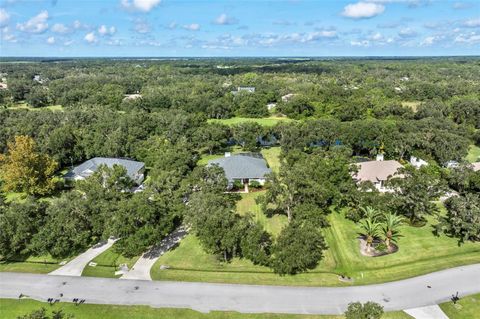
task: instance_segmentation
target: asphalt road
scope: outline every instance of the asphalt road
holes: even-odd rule
[[[86,303],[132,305],[149,305],[156,307],[189,308],[199,311],[206,312],[213,310],[228,311],[236,311],[246,313],[287,313],[310,314],[341,314],[351,301],[374,301],[383,305],[387,311],[408,309],[441,303],[448,300],[458,291],[459,297],[480,292],[480,264],[450,269],[400,281],[374,285],[345,287],[301,287],[244,285],[130,280],[100,278],[59,276],[18,273],[0,273],[0,298],[17,298],[21,294],[27,295],[31,298],[41,300],[53,298],[68,302],[75,298],[85,299]]]

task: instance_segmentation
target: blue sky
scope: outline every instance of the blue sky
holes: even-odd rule
[[[480,55],[480,1],[414,0],[363,0],[359,1],[285,0],[269,1],[215,0],[209,1],[149,0],[0,0],[0,56],[372,56],[447,55]]]

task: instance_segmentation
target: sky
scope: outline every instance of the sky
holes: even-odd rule
[[[98,57],[107,56],[137,57],[232,56],[428,56],[451,55],[480,55],[480,1],[418,0],[279,0],[273,1],[251,0],[69,0],[0,0],[0,56]]]

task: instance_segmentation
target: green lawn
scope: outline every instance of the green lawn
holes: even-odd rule
[[[235,117],[227,119],[209,119],[208,122],[211,123],[219,123],[230,126],[233,125],[241,123],[250,122],[254,122],[259,124],[263,126],[269,127],[274,126],[278,123],[282,121],[288,122],[289,121],[293,121],[293,120],[286,117],[279,117],[271,116],[273,117],[261,118],[251,118]]]
[[[475,145],[471,145],[469,149],[469,152],[466,158],[467,161],[472,163],[475,162],[480,161],[480,147],[479,147]]]
[[[63,111],[63,109],[62,105],[52,105],[43,107],[35,108],[31,107],[28,103],[22,102],[24,103],[17,103],[16,105],[8,107],[8,109],[25,109],[33,111],[47,110],[56,111]]]
[[[27,258],[20,258],[12,260],[4,261],[0,261],[0,272],[17,272],[40,273],[48,273],[60,267],[59,263],[64,260],[59,260],[52,257],[48,255],[44,256],[31,256]],[[64,259],[68,261],[70,259]]]
[[[440,305],[441,308],[450,319],[467,319],[478,318],[480,311],[480,294],[475,294],[477,295],[473,295],[461,298],[455,306],[452,302],[447,302]]]
[[[229,263],[223,263],[214,256],[204,252],[197,239],[192,234],[185,238],[177,248],[161,257],[153,267],[151,273],[153,279],[160,280],[198,281],[277,285],[336,286],[348,285],[339,281],[337,275],[344,274],[354,277],[354,285],[360,285],[378,283],[403,279],[456,266],[480,262],[480,243],[466,243],[459,247],[456,239],[445,236],[435,237],[432,232],[433,217],[424,227],[404,226],[402,230],[403,237],[399,240],[399,251],[394,254],[374,258],[360,255],[357,237],[358,229],[354,223],[346,219],[342,213],[333,213],[328,217],[332,226],[324,231],[329,248],[325,253],[324,258],[314,270],[293,276],[280,276],[273,274],[269,268],[254,265],[247,260],[235,258]],[[261,192],[242,194],[242,198],[237,205],[238,213],[243,214],[249,211],[253,213],[257,221],[265,226],[265,230],[277,235],[286,222],[283,216],[276,216],[277,220],[265,217],[255,204],[255,199]],[[160,270],[160,265],[169,265],[169,270]]]
[[[480,262],[480,243],[468,242],[459,247],[456,239],[442,235],[438,238],[432,234],[432,225],[436,223],[434,218],[429,218],[429,222],[423,227],[404,226],[401,230],[403,237],[398,240],[399,251],[390,255],[373,258],[360,255],[357,238],[357,228],[354,223],[344,218],[342,213],[333,213],[328,217],[332,226],[325,231],[327,241],[334,256],[336,264],[335,272],[347,274],[355,279],[355,284],[368,284],[402,279],[456,266]]]
[[[0,299],[1,318],[12,319],[39,309],[43,307],[49,312],[61,310],[65,313],[74,315],[76,319],[129,319],[133,318],[144,319],[169,319],[173,318],[192,319],[278,319],[340,319],[344,316],[297,315],[285,314],[242,314],[234,312],[222,312],[214,311],[207,314],[187,309],[159,308],[154,308],[146,306],[126,306],[104,305],[84,304],[79,306],[69,303],[60,303],[52,306],[38,301],[25,299],[21,300],[5,299]],[[383,319],[405,319],[411,317],[401,311],[384,314]]]
[[[92,262],[98,263],[95,267],[87,265],[82,272],[82,276],[96,277],[117,278],[121,276],[115,276],[115,271],[117,271],[120,264],[127,264],[130,270],[140,256],[138,256],[131,258],[127,258],[119,254],[114,251],[114,247],[110,248],[92,260]]]
[[[253,214],[255,220],[265,228],[265,230],[275,236],[279,234],[281,230],[287,223],[287,217],[284,215],[275,215],[271,217],[267,217],[261,210],[261,208],[257,205],[255,201],[258,196],[265,194],[265,191],[261,191],[257,192],[245,193],[240,194],[241,198],[237,203],[237,212],[242,215],[249,213]]]
[[[261,153],[267,162],[269,166],[272,170],[273,171],[278,173],[280,168],[280,158],[279,158],[281,150],[281,147],[273,147],[269,148],[265,148],[261,150]]]

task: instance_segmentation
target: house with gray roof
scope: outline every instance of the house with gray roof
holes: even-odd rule
[[[127,159],[114,158],[98,157],[94,158],[90,159],[72,169],[64,176],[66,180],[76,181],[79,180],[83,180],[92,175],[101,165],[105,165],[110,168],[111,168],[115,165],[123,166],[127,170],[127,174],[135,183],[139,185],[144,181],[144,175],[145,163]]]
[[[208,161],[208,165],[217,165],[223,168],[226,177],[229,183],[230,190],[235,181],[240,181],[245,187],[245,192],[248,192],[248,185],[253,181],[257,182],[261,185],[264,185],[266,181],[266,175],[272,172],[264,158],[260,154],[248,153],[244,153],[231,155],[230,153],[226,153],[224,157]]]

